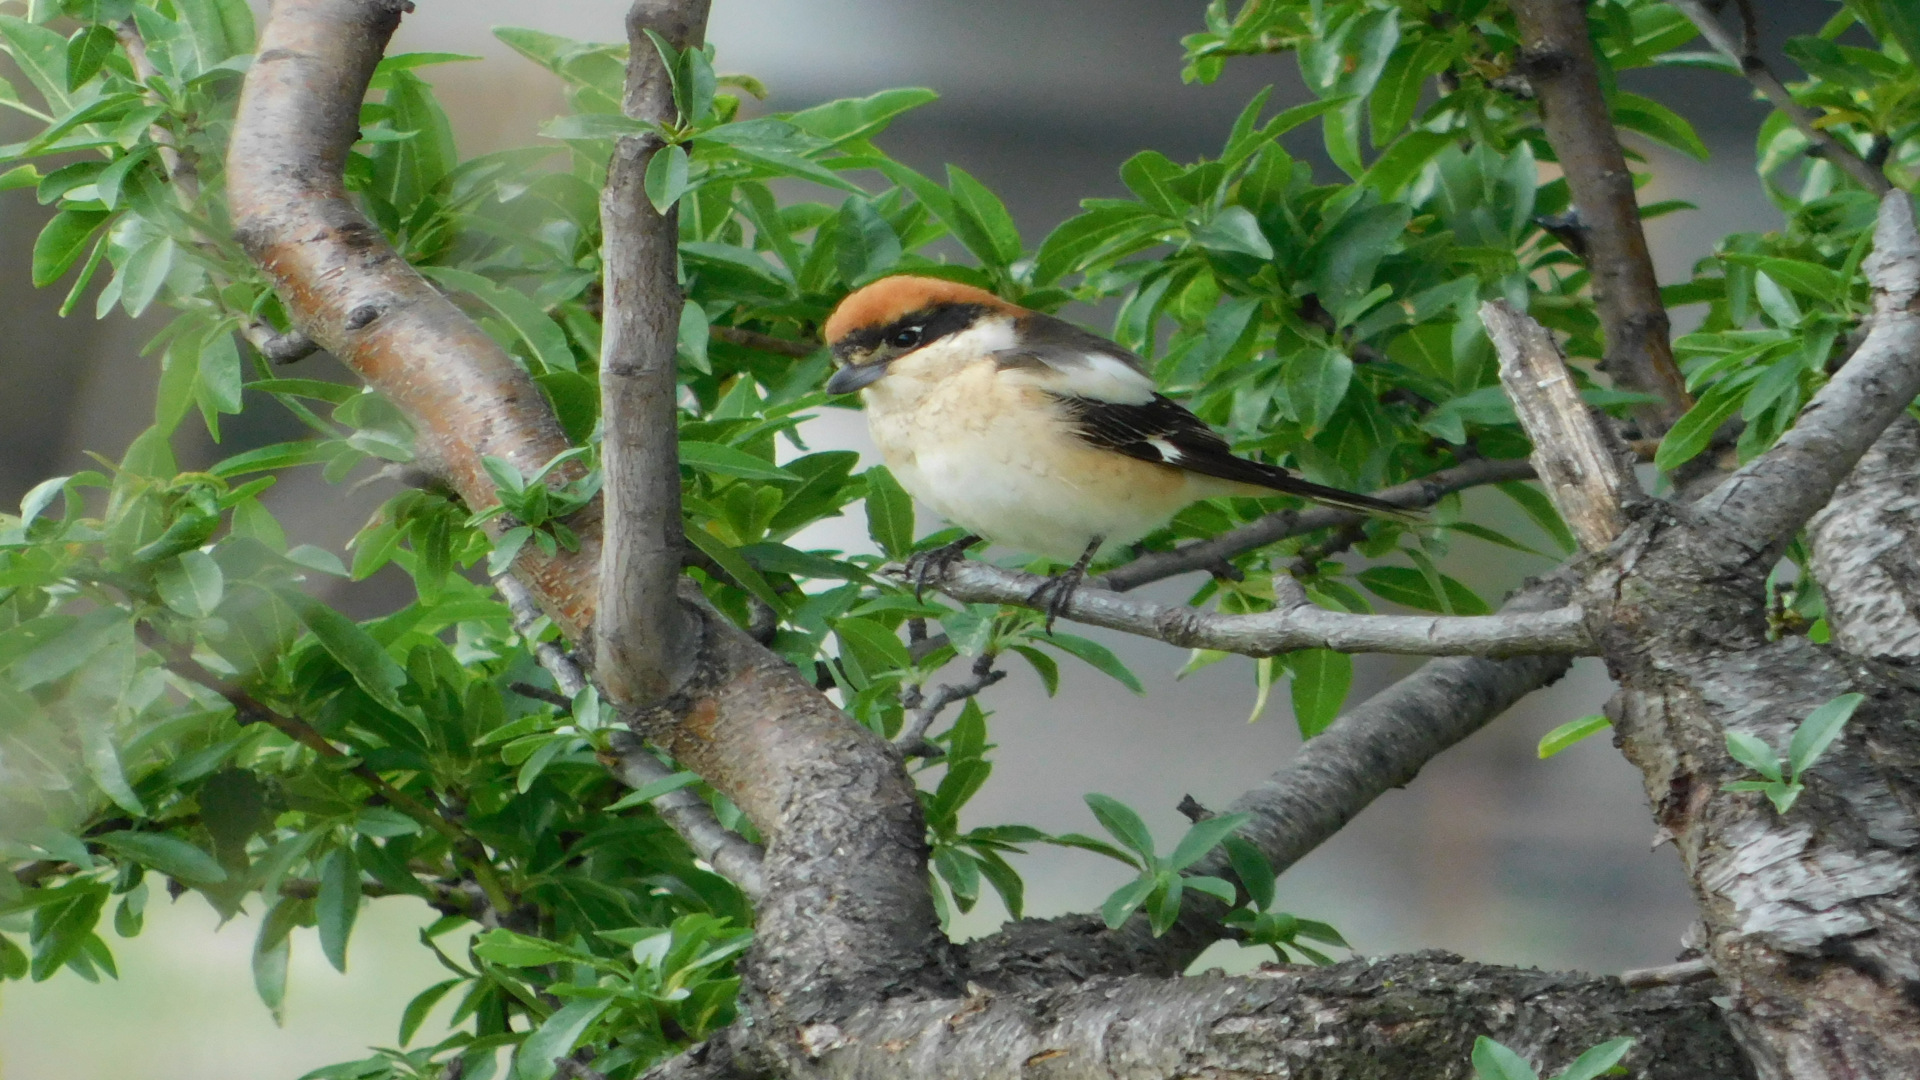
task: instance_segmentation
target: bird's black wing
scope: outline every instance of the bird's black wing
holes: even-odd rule
[[[1145,461],[1173,466],[1203,475],[1256,486],[1362,512],[1406,516],[1406,509],[1366,496],[1307,481],[1280,467],[1235,456],[1227,442],[1191,411],[1157,392],[1143,404],[1122,404],[1069,395],[1055,395],[1072,420],[1076,433],[1089,443]]]

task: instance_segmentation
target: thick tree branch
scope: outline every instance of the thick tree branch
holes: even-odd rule
[[[1794,126],[1818,151],[1819,155],[1840,168],[1869,191],[1884,196],[1892,187],[1881,170],[1869,164],[1850,148],[1817,126],[1817,116],[1797,103],[1777,75],[1758,53],[1757,36],[1747,24],[1738,38],[1725,28],[1708,5],[1700,0],[1673,0],[1673,4],[1694,24],[1713,47],[1738,65],[1742,73],[1774,106],[1787,116]],[[1753,12],[1750,0],[1740,0],[1739,7],[1744,23],[1751,23]]]
[[[1905,415],[1896,418],[1836,491],[1832,501],[1809,521],[1813,573],[1822,591],[1833,641],[1854,655],[1909,661],[1920,657],[1920,423]]]
[[[595,669],[601,685],[615,703],[642,706],[663,698],[689,674],[692,635],[676,594],[683,542],[677,445],[676,341],[684,298],[677,279],[678,207],[656,211],[644,187],[648,166],[663,144],[656,134],[622,137],[616,144],[601,202],[604,307],[600,378],[602,410],[605,529],[600,571]],[[668,126],[678,121],[670,74],[647,32],[656,33],[677,50],[701,46],[708,10],[707,0],[636,0],[626,17],[629,51],[624,110],[633,119]]]
[[[1240,830],[1280,873],[1338,832],[1383,793],[1410,783],[1427,762],[1480,729],[1526,695],[1559,679],[1571,665],[1567,657],[1543,656],[1493,660],[1469,657],[1436,660],[1353,708],[1312,739],[1284,767],[1234,801],[1226,812],[1248,812],[1254,818]],[[966,946],[969,978],[988,986],[1024,989],[1105,974],[1178,974],[1223,933],[1218,921],[1225,908],[1196,893],[1184,900],[1181,920],[1166,936],[1152,937],[1144,918],[1135,918],[1115,932],[1106,930],[1095,917],[1069,916],[1052,920],[1025,920]],[[1572,578],[1563,572],[1521,589],[1503,608],[1511,611],[1548,610],[1566,603]],[[1233,878],[1223,859],[1214,857],[1191,872]]]
[[[1532,461],[1559,513],[1587,552],[1602,551],[1617,538],[1625,522],[1624,508],[1644,497],[1631,470],[1631,454],[1610,428],[1601,424],[1581,396],[1551,332],[1501,299],[1482,303],[1479,314],[1499,357],[1501,380],[1534,447]]]
[[[1920,394],[1920,234],[1916,234],[1911,200],[1904,191],[1894,190],[1882,198],[1874,247],[1864,266],[1876,293],[1873,328],[1845,365],[1813,397],[1792,427],[1764,454],[1742,467],[1696,504],[1695,513],[1728,538],[1757,551],[1792,537],[1832,496],[1836,488],[1887,426]]]
[[[1158,639],[1181,647],[1206,648],[1262,657],[1307,648],[1423,655],[1461,655],[1584,654],[1593,648],[1578,607],[1477,616],[1424,616],[1364,615],[1331,611],[1312,605],[1299,590],[1272,611],[1252,614],[1221,614],[1129,597],[1085,585],[1075,591],[1061,614],[1076,621]],[[954,562],[927,583],[961,602],[1034,606],[1030,597],[1045,579],[972,560]]]
[[[1119,593],[1190,571],[1217,569],[1242,552],[1322,529],[1364,523],[1367,516],[1336,508],[1316,505],[1301,509],[1280,510],[1212,538],[1185,544],[1170,551],[1148,553],[1096,579],[1096,584]],[[1446,495],[1479,486],[1534,478],[1532,463],[1521,459],[1474,459],[1427,476],[1372,493],[1373,497],[1414,510],[1434,505]]]
[[[765,892],[760,869],[764,851],[721,825],[709,805],[694,792],[678,787],[649,801],[658,815],[684,839],[695,854],[738,886],[749,899],[757,901]],[[494,581],[510,609],[516,629],[528,640],[538,662],[554,679],[566,704],[588,686],[584,673],[556,642],[536,640],[530,631],[540,614],[531,594],[517,579],[504,575]],[[613,753],[602,758],[613,777],[634,790],[670,778],[674,773],[649,752],[638,738],[624,732],[615,732]]]
[[[1586,4],[1579,0],[1514,0],[1512,6],[1522,39],[1521,70],[1538,96],[1545,129],[1571,191],[1574,207],[1587,234],[1592,289],[1606,339],[1605,370],[1624,388],[1653,395],[1655,402],[1636,407],[1634,415],[1646,435],[1663,434],[1692,404],[1671,352],[1669,324],[1642,227],[1632,178],[1610,117],[1588,33]]]
[[[893,994],[952,991],[953,973],[927,884],[925,828],[917,791],[891,747],[839,711],[794,668],[704,606],[698,588],[682,578],[678,592],[698,659],[692,676],[678,692],[634,719],[643,732],[733,800],[769,841],[754,947],[744,967],[744,1001],[754,1018],[756,1042],[793,1061],[807,1025]],[[236,223],[246,249],[272,276],[295,321],[392,400],[415,425],[424,454],[441,463],[450,484],[476,509],[496,501],[480,455],[502,455],[530,474],[567,446],[538,389],[487,336],[408,268],[348,201],[340,180],[368,79],[404,7],[404,0],[279,0],[263,31],[260,51],[247,77],[230,151],[229,172]],[[582,549],[543,560],[529,544],[515,571],[569,639],[583,643],[592,630],[600,524],[596,508],[571,520]]]
[[[347,197],[341,177],[347,154],[358,136],[360,105],[369,77],[408,2],[404,0],[283,0],[274,6],[244,84],[229,150],[228,187],[236,234],[245,250],[270,276],[296,325],[398,405],[414,425],[420,457],[433,463],[473,510],[498,502],[481,456],[503,457],[529,476],[569,446],[539,389],[495,342],[401,259]],[[568,636],[578,640],[591,624],[599,549],[598,506],[569,522],[582,539],[581,549],[549,557],[527,544],[515,565]]]
[[[1628,1034],[1637,1040],[1626,1066],[1640,1080],[1745,1080],[1753,1075],[1712,1002],[1710,986],[1671,986],[1631,993],[1616,980],[1489,967],[1435,952],[1375,961],[1357,960],[1326,968],[1273,967],[1245,977],[1095,979],[1086,983],[1012,994],[977,989],[967,998],[894,1002],[815,1029],[806,1076],[913,1080],[1042,1077],[1052,1080],[1153,1080],[1195,1077],[1287,1077],[1296,1080],[1469,1080],[1473,1039],[1483,1033],[1506,1043],[1550,1076],[1595,1043]]]

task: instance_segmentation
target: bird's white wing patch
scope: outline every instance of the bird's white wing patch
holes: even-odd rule
[[[1101,352],[1075,349],[1047,348],[1038,349],[1014,348],[1001,355],[1017,362],[1008,367],[1002,376],[1027,382],[1052,394],[1115,404],[1144,404],[1152,400],[1155,390],[1152,378],[1121,357]]]

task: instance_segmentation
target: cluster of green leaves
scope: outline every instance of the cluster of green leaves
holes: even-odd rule
[[[1478,1080],[1540,1080],[1539,1073],[1513,1050],[1486,1036],[1479,1036],[1475,1041],[1471,1059]],[[1630,1050],[1636,1040],[1630,1037],[1621,1037],[1599,1044],[1584,1052],[1550,1080],[1593,1080],[1606,1075],[1624,1075],[1627,1071],[1618,1064]]]
[[[1729,755],[1763,777],[1759,780],[1735,780],[1722,785],[1724,791],[1761,791],[1772,802],[1779,814],[1786,815],[1804,790],[1804,775],[1840,735],[1846,723],[1865,698],[1861,693],[1846,693],[1838,696],[1816,708],[1795,727],[1784,761],[1765,741],[1748,733],[1730,730],[1724,734]]]

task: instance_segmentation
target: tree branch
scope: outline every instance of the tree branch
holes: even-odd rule
[[[764,854],[762,849],[722,826],[707,803],[695,793],[679,787],[650,800],[650,805],[689,845],[694,854],[737,885],[749,899],[757,902],[766,891],[760,869]],[[538,640],[529,632],[541,614],[527,588],[509,575],[494,580],[510,609],[516,629],[527,639],[540,665],[551,674],[568,703],[588,685],[584,673],[556,643]],[[637,738],[626,732],[614,732],[613,754],[601,757],[612,776],[630,788],[638,789],[671,778],[675,773],[655,758]]]
[[[1729,33],[1707,4],[1694,0],[1673,0],[1673,5],[1689,19],[1713,47],[1738,65],[1742,74],[1769,100],[1818,151],[1820,156],[1836,165],[1869,191],[1884,196],[1892,187],[1881,170],[1869,164],[1850,148],[1817,126],[1815,114],[1797,103],[1777,75],[1759,54],[1752,24],[1754,13],[1750,0],[1738,0],[1744,27],[1739,38]]]
[[[1875,236],[1875,249],[1864,265],[1876,293],[1873,328],[1845,365],[1813,396],[1792,427],[1769,450],[1734,473],[1695,505],[1696,514],[1725,536],[1755,551],[1788,539],[1831,498],[1836,488],[1887,426],[1920,394],[1920,234],[1916,234],[1912,204],[1907,193],[1895,189],[1882,199]]]
[[[1095,584],[1119,593],[1186,572],[1215,569],[1242,552],[1322,529],[1363,523],[1367,516],[1338,508],[1314,505],[1303,509],[1280,510],[1212,538],[1185,544],[1170,551],[1145,554],[1095,580]],[[1374,497],[1412,510],[1431,506],[1447,495],[1473,487],[1534,478],[1532,463],[1521,459],[1472,459],[1463,464],[1372,493]]]
[[[1833,642],[1855,655],[1896,660],[1920,659],[1920,509],[1920,425],[1910,415],[1897,416],[1836,491],[1832,501],[1809,521],[1813,574],[1821,589]]]
[[[743,328],[727,326],[710,326],[709,333],[713,339],[758,351],[795,358],[808,357],[819,351],[823,346],[805,341],[783,338]]]
[[[556,419],[528,375],[486,334],[399,257],[343,190],[342,169],[358,134],[359,108],[370,76],[403,11],[411,7],[407,0],[281,0],[264,26],[254,64],[246,75],[229,148],[227,178],[236,236],[251,258],[267,272],[297,326],[400,407],[415,427],[420,458],[436,463],[444,479],[476,511],[497,503],[493,482],[481,465],[484,454],[505,458],[529,476],[569,447]],[[600,530],[597,504],[568,522],[581,538],[580,550],[548,556],[527,544],[514,565],[568,636],[579,641],[592,622]]]
[[[1466,1080],[1475,1074],[1469,1060],[1477,1034],[1498,1038],[1549,1075],[1598,1042],[1628,1034],[1636,1040],[1625,1065],[1640,1080],[1745,1080],[1753,1076],[1704,985],[1669,986],[1634,992],[1612,979],[1478,965],[1439,952],[1325,967],[1271,967],[1245,977],[1103,979],[1017,994],[976,989],[968,998],[896,1001],[813,1030],[808,1075],[827,1078],[1045,1077],[1049,1080],[1169,1080],[1180,1077],[1288,1077],[1303,1080]]]
[[[1545,131],[1566,177],[1581,224],[1586,227],[1593,294],[1607,342],[1603,367],[1622,387],[1654,396],[1656,401],[1633,410],[1644,435],[1662,435],[1693,403],[1670,350],[1669,324],[1640,219],[1634,187],[1600,84],[1587,26],[1587,5],[1581,0],[1514,0],[1512,6],[1522,39],[1520,68],[1538,96]]]
[[[1280,874],[1339,831],[1383,793],[1409,784],[1428,761],[1476,732],[1532,691],[1556,682],[1571,664],[1565,656],[1541,656],[1494,660],[1469,657],[1436,660],[1351,709],[1311,740],[1279,771],[1238,798],[1226,811],[1253,815],[1238,833],[1256,844]],[[1221,934],[1222,904],[1189,892],[1175,927],[1163,937],[1151,937],[1145,918],[1135,918],[1116,931],[1107,931],[1096,917],[1075,915],[1053,920],[1024,920],[966,946],[969,979],[991,986],[1024,989],[1105,974],[1179,974]],[[1573,583],[1565,571],[1527,586],[1510,598],[1503,611],[1550,610],[1565,603]],[[1231,870],[1217,854],[1190,871],[1233,879]]]
[[[1272,611],[1250,614],[1220,614],[1124,596],[1106,589],[1084,586],[1075,590],[1061,615],[1076,621],[1157,639],[1182,647],[1207,648],[1260,657],[1307,648],[1423,655],[1509,655],[1590,652],[1593,647],[1578,607],[1477,616],[1364,615],[1331,611],[1312,605],[1300,591]],[[950,564],[926,582],[957,601],[1033,607],[1032,594],[1046,579],[968,559]]]
[[[972,664],[969,678],[957,684],[941,684],[930,699],[925,697],[920,686],[909,686],[902,694],[902,703],[909,714],[908,721],[894,741],[894,745],[906,756],[937,756],[941,751],[926,740],[927,733],[942,712],[951,705],[968,700],[1006,677],[1006,671],[994,667],[995,655],[989,652],[978,656]]]
[[[1522,426],[1533,443],[1532,462],[1561,516],[1587,552],[1603,551],[1619,534],[1625,523],[1624,508],[1644,497],[1631,470],[1631,454],[1610,429],[1600,424],[1574,384],[1564,358],[1550,332],[1500,299],[1482,303],[1480,317],[1499,357],[1500,377]]]
[[[621,137],[616,143],[600,205],[603,239],[603,329],[600,371],[605,528],[600,571],[594,666],[601,686],[617,704],[643,706],[666,696],[687,677],[691,664],[689,622],[676,597],[683,541],[677,444],[676,341],[684,298],[677,279],[678,207],[656,211],[644,187],[648,166],[663,144],[656,134]],[[636,0],[626,17],[629,48],[624,110],[630,118],[668,126],[679,122],[669,72],[647,33],[652,30],[676,49],[699,48],[709,10],[707,0]]]
[[[630,722],[734,801],[769,841],[754,945],[743,965],[743,1003],[755,1020],[755,1040],[787,1060],[798,1060],[800,1032],[810,1024],[895,993],[951,991],[955,977],[928,886],[925,827],[917,789],[886,742],[845,716],[797,670],[705,605],[698,588],[683,577],[677,585],[697,663],[686,685]],[[230,147],[229,175],[237,227],[248,252],[270,273],[295,321],[393,401],[414,425],[424,450],[441,463],[450,485],[477,510],[496,501],[480,455],[495,453],[531,474],[567,446],[539,391],[490,338],[407,267],[347,199],[340,179],[367,82],[405,4],[402,0],[282,0],[274,5],[245,85]],[[528,544],[515,572],[571,641],[588,642],[593,620],[600,525],[597,506],[569,521],[581,539],[580,551],[544,559]]]

